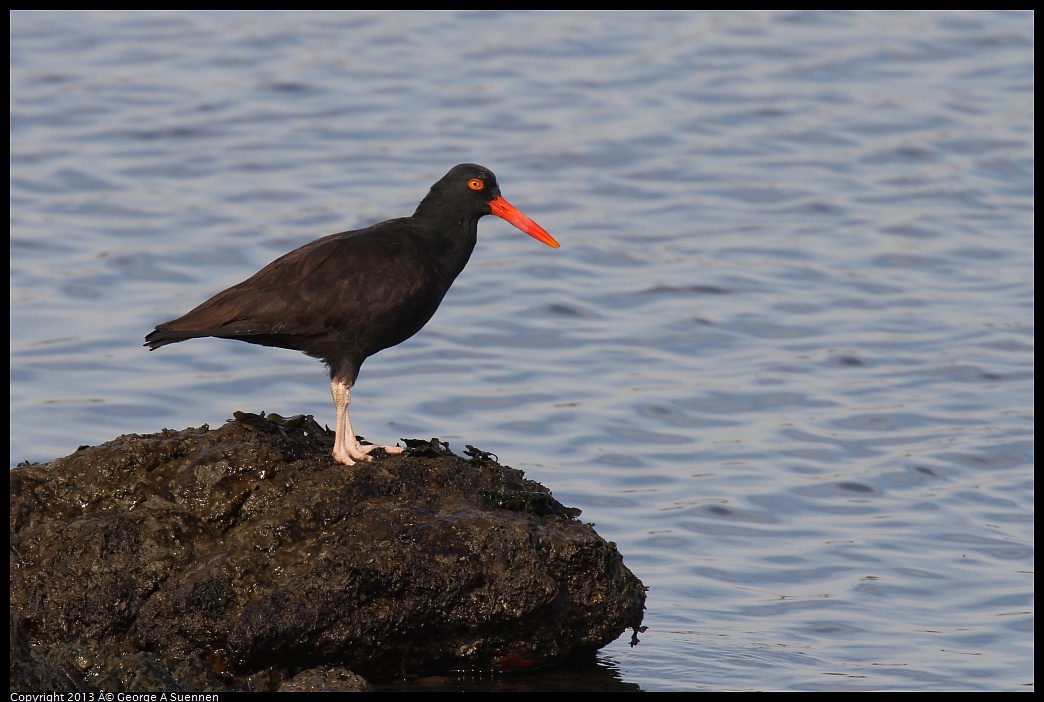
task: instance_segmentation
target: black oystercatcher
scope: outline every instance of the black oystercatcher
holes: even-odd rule
[[[494,173],[476,164],[460,164],[432,186],[411,217],[389,220],[363,229],[330,235],[305,245],[277,259],[250,278],[218,294],[180,318],[159,325],[145,339],[151,349],[192,338],[207,337],[229,338],[261,345],[298,350],[323,361],[330,369],[331,390],[337,414],[334,460],[347,465],[371,459],[372,445],[361,445],[354,434],[348,414],[350,391],[366,358],[383,349],[399,344],[419,331],[434,314],[451,284],[467,263],[476,243],[478,219],[493,213],[545,244],[558,249],[559,245],[547,232],[502,197]],[[400,446],[381,447],[392,455],[404,451]]]

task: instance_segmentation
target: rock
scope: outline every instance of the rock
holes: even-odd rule
[[[62,689],[185,690],[367,689],[367,683],[457,671],[505,671],[586,658],[628,629],[641,630],[646,588],[624,565],[620,553],[551,496],[550,491],[471,446],[465,459],[438,442],[410,442],[407,453],[346,468],[329,458],[330,435],[310,418],[236,414],[238,420],[212,431],[207,426],[144,436],[129,435],[46,464],[23,464],[10,473],[12,652],[12,690],[44,691],[52,680]]]

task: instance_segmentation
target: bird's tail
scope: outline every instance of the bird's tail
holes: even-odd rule
[[[145,344],[151,351],[166,345],[204,336],[210,335],[196,331],[177,331],[158,327],[145,337]]]

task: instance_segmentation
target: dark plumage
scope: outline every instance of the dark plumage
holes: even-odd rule
[[[548,233],[502,198],[493,172],[472,163],[455,166],[431,188],[411,217],[388,220],[363,229],[330,235],[305,245],[277,259],[250,278],[218,294],[181,317],[159,325],[144,340],[150,349],[198,337],[229,338],[256,344],[298,350],[323,361],[330,369],[332,394],[337,411],[337,430],[333,457],[349,466],[357,460],[371,460],[368,454],[375,446],[358,444],[347,415],[351,389],[366,358],[381,350],[400,343],[418,332],[434,314],[453,281],[464,268],[476,244],[478,219],[493,213],[555,249],[560,246]],[[382,447],[391,453],[402,452],[400,447]]]

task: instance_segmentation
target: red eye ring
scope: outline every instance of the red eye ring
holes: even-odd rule
[[[485,189],[485,183],[480,179],[475,178],[468,181],[468,186],[471,190],[476,191],[480,191]]]

